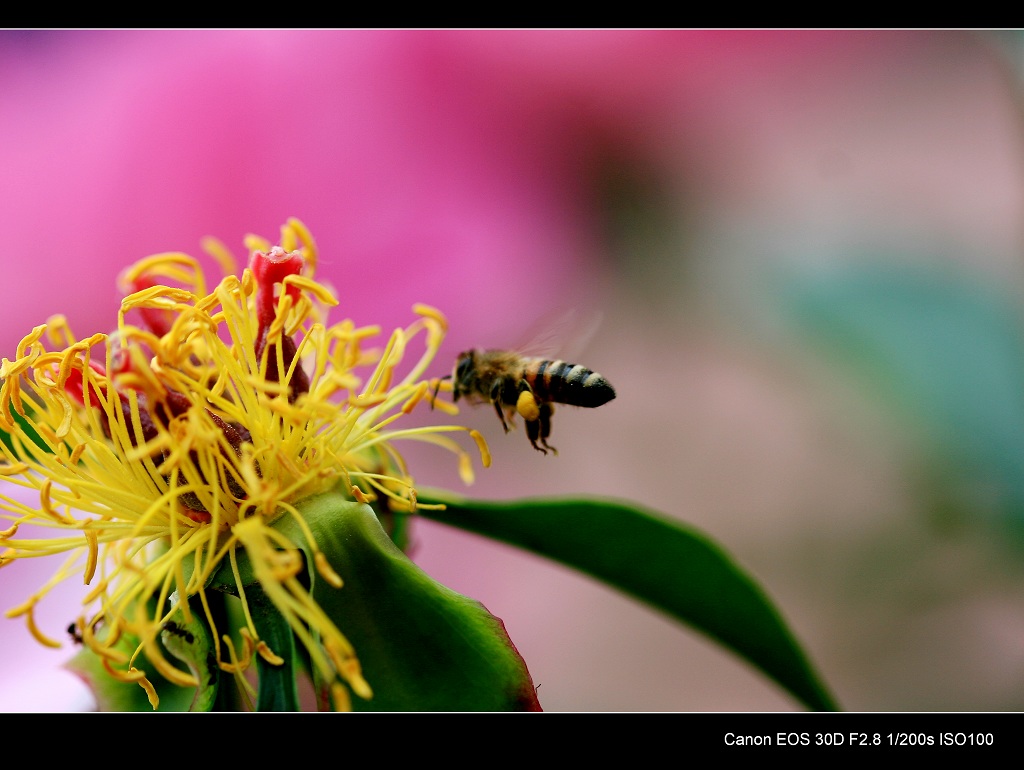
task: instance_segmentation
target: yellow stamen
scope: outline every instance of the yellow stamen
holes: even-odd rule
[[[26,617],[27,624],[30,632],[35,639],[45,646],[52,648],[61,648],[61,643],[45,635],[37,626],[34,617],[34,611],[30,611]]]
[[[244,645],[244,657],[239,661],[232,639],[226,633],[222,638],[228,654],[229,662],[226,663],[222,661],[220,664],[220,669],[230,673],[239,673],[243,672],[249,668],[251,661],[251,656],[254,646],[252,639],[247,628],[242,628],[241,633]]]
[[[330,291],[330,290],[301,275],[292,275],[285,279],[284,283],[288,286],[295,286],[310,294],[323,304],[330,306],[338,305],[338,301]]]
[[[230,251],[220,240],[210,236],[200,239],[202,249],[217,261],[222,272],[226,275],[234,275],[237,271],[237,264],[233,256]]]
[[[294,632],[340,708],[351,706],[345,682],[359,698],[373,696],[351,645],[300,579],[305,566],[300,545],[310,553],[318,576],[337,589],[342,578],[319,547],[298,503],[311,495],[342,487],[361,505],[384,500],[395,512],[417,509],[416,489],[396,441],[425,441],[455,453],[463,479],[472,480],[471,455],[443,433],[466,430],[449,424],[396,430],[393,424],[452,383],[423,378],[441,345],[449,322],[436,307],[414,305],[415,321],[391,334],[383,351],[369,340],[382,332],[379,326],[356,327],[350,319],[328,325],[325,312],[339,302],[330,288],[313,280],[318,248],[304,224],[292,218],[280,230],[286,270],[302,270],[274,279],[257,273],[272,245],[255,235],[246,238],[254,268],[225,278],[209,291],[199,261],[175,251],[141,260],[122,274],[125,292],[112,334],[96,333],[78,340],[62,315],[54,316],[21,339],[14,359],[0,359],[0,425],[11,434],[10,447],[0,445],[0,477],[39,494],[35,507],[0,494],[0,506],[10,526],[0,532],[0,566],[25,557],[65,553],[68,560],[39,592],[7,614],[24,615],[31,634],[46,646],[60,646],[35,626],[34,607],[58,582],[81,570],[90,612],[79,621],[82,641],[120,681],[139,682],[156,708],[156,691],[132,661],[143,652],[156,670],[178,685],[196,687],[196,679],[164,659],[158,638],[168,622],[189,622],[194,610],[210,624],[217,665],[239,678],[255,652],[274,665],[284,662],[255,633],[237,558],[243,552],[261,589]],[[235,579],[243,615],[244,661],[216,625],[205,587],[227,558]],[[236,260],[221,243],[208,238],[202,247],[232,273]],[[23,522],[58,531],[58,537],[36,540],[25,538]],[[303,534],[293,543],[274,524],[289,514]],[[486,468],[491,457],[480,433],[470,432]],[[141,640],[131,656],[113,646],[123,637]],[[439,413],[458,414],[453,403],[436,401]],[[153,329],[135,325],[136,316],[153,323]]]
[[[159,697],[154,686],[152,684],[146,676],[142,676],[137,681],[147,694],[147,698],[153,710],[157,710],[159,703]],[[132,671],[136,671],[134,668]]]
[[[418,315],[432,319],[439,325],[442,331],[447,332],[448,328],[448,323],[447,319],[441,311],[434,307],[423,303],[417,303],[413,305],[413,311]]]
[[[197,687],[199,683],[195,676],[174,666],[164,657],[159,644],[152,643],[145,645],[147,656],[155,668],[170,682],[182,687]]]
[[[77,465],[88,446],[84,443],[80,443],[75,447],[70,456],[68,462],[69,465]]]
[[[147,681],[144,672],[132,667],[126,670],[114,668],[108,658],[105,657],[100,660],[108,674],[116,680],[127,683],[139,683],[143,680]],[[144,689],[146,685],[142,685]]]
[[[432,405],[435,409],[451,416],[459,415],[460,411],[458,406],[450,402],[441,400],[433,399],[432,401]]]
[[[59,524],[74,525],[76,521],[72,518],[61,514],[52,507],[51,493],[52,483],[52,479],[46,479],[40,489],[41,512]]]
[[[287,220],[286,226],[282,228],[282,246],[290,251],[298,247],[298,243],[302,244],[304,257],[309,268],[308,276],[312,276],[315,272],[318,258],[318,252],[314,239],[307,227],[297,218],[292,217]],[[288,243],[294,245],[284,245]]]
[[[326,651],[340,675],[344,678],[355,693],[360,697],[366,700],[372,699],[372,690],[362,675],[358,660],[342,648],[335,639],[327,639],[324,644]]]
[[[331,690],[333,705],[333,709],[338,712],[347,712],[352,710],[351,699],[348,691],[341,683],[335,682],[331,684]]]
[[[84,585],[90,584],[94,576],[98,561],[98,538],[96,530],[87,528],[84,532],[88,545],[88,556],[84,571]]]
[[[272,665],[276,666],[280,666],[284,664],[284,659],[274,653],[270,648],[265,641],[261,640],[256,644],[256,652],[265,660]]]
[[[426,382],[421,382],[416,388],[413,394],[405,403],[401,408],[402,414],[408,414],[412,412],[415,407],[423,398],[426,394],[430,392],[429,384]]]
[[[131,285],[144,275],[156,275],[196,286],[199,294],[205,294],[205,288],[201,267],[195,259],[186,254],[179,252],[167,252],[142,259],[122,272],[121,285]]]
[[[334,588],[341,588],[343,584],[341,577],[332,568],[323,552],[317,551],[314,558],[316,568],[319,574]]]
[[[481,456],[481,460],[483,467],[488,468],[491,464],[491,455],[484,436],[474,429],[469,431],[471,437],[477,445]]]

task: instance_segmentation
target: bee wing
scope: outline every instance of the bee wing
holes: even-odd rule
[[[532,325],[523,343],[515,348],[520,354],[543,358],[559,358],[572,361],[579,357],[598,329],[604,315],[598,311],[582,311],[576,308],[544,316]]]

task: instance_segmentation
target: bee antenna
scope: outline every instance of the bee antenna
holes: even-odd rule
[[[446,376],[438,378],[435,387],[432,400],[431,401],[431,410],[435,409],[434,408],[434,403],[436,400],[439,392],[440,386],[442,381],[447,380],[452,378],[451,374],[446,375]]]

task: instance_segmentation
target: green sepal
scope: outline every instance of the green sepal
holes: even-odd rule
[[[312,596],[354,646],[364,677],[374,691],[370,701],[351,695],[353,711],[493,711],[541,709],[528,670],[505,631],[503,624],[480,604],[437,583],[412,562],[392,543],[370,506],[355,503],[332,492],[306,499],[296,505],[324,556],[343,581],[341,589],[332,586],[309,567]],[[285,516],[272,525],[303,550],[307,567],[313,564],[314,552],[292,516]],[[238,568],[248,597],[253,578],[245,553],[239,551]],[[221,568],[213,581],[235,582],[228,568]]]
[[[244,589],[245,599],[258,639],[266,644],[270,650],[283,661],[279,664],[271,663],[258,653],[253,653],[259,682],[255,711],[290,712],[301,710],[298,689],[296,650],[294,635],[290,626],[266,595],[254,575],[244,549],[237,552],[238,577]],[[212,595],[239,596],[236,580],[229,560],[225,560],[207,581],[205,587]],[[226,622],[234,633],[245,622],[239,609],[233,622]],[[237,648],[241,637],[233,633]],[[186,563],[186,574],[190,573],[190,563]]]
[[[201,712],[214,710],[217,699],[221,673],[217,663],[211,632],[205,619],[194,605],[191,609],[191,620],[187,622],[182,618],[165,623],[160,639],[165,650],[172,656],[185,664],[199,683],[188,711]]]
[[[257,634],[283,662],[279,666],[269,662],[257,654],[256,659],[259,685],[256,706],[256,711],[299,711],[300,707],[297,683],[297,666],[295,640],[291,627],[264,594],[257,584],[246,587],[246,596]]]
[[[104,712],[130,712],[135,711],[150,712],[154,710],[148,699],[146,691],[137,683],[120,681],[111,676],[103,665],[103,659],[87,647],[83,647],[75,656],[65,663],[64,667],[81,678],[90,688],[95,699],[98,710]],[[197,699],[197,689],[181,687],[166,680],[141,651],[134,662],[135,667],[145,672],[148,679],[155,689],[159,698],[158,712],[189,711]],[[139,639],[132,634],[123,633],[112,649],[131,657],[138,646]]]
[[[573,567],[641,600],[714,639],[761,670],[813,711],[836,711],[837,706],[777,610],[762,589],[720,547],[698,531],[631,504],[595,499],[528,499],[504,502],[468,500],[443,491],[419,489],[420,503],[444,503],[445,510],[419,509],[420,516],[502,541]]]

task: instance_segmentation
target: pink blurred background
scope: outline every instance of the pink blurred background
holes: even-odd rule
[[[505,437],[491,409],[465,410],[460,420],[487,435],[495,460],[467,493],[487,498],[586,493],[632,500],[703,529],[749,570],[776,603],[843,707],[852,711],[1019,710],[1024,653],[1024,585],[1019,555],[994,528],[967,517],[954,531],[934,525],[934,497],[921,492],[921,469],[930,463],[910,420],[875,400],[858,379],[808,348],[782,320],[769,276],[850,267],[864,250],[931,270],[955,267],[1018,296],[1024,277],[1024,140],[1016,37],[973,32],[433,31],[57,31],[0,33],[0,216],[6,240],[0,349],[8,358],[31,327],[62,311],[81,335],[111,327],[118,305],[115,274],[138,257],[173,249],[200,255],[199,239],[213,234],[242,256],[242,236],[251,231],[273,239],[287,216],[307,223],[322,250],[319,276],[338,288],[341,315],[387,328],[408,323],[415,301],[437,305],[452,321],[438,376],[465,347],[514,345],[541,320],[568,310],[604,316],[579,358],[613,382],[619,398],[598,410],[559,409],[551,436],[559,457],[535,453],[521,431]],[[506,623],[549,711],[791,711],[801,706],[733,655],[654,611],[560,566],[437,524],[419,523],[414,558],[435,579],[482,602]],[[37,647],[19,621],[2,621],[0,710],[47,710],[87,708],[88,700],[58,663],[71,652]],[[0,572],[0,606],[19,604],[50,572],[49,565],[16,565]],[[463,490],[450,458],[417,451],[411,467],[421,484]],[[74,617],[75,586],[40,615],[56,635]]]

